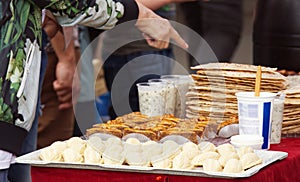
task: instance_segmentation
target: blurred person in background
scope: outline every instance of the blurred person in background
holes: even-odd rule
[[[75,72],[80,55],[78,36],[78,30],[77,26],[72,26],[68,27],[63,27],[63,30],[59,32],[51,39],[50,39],[46,49],[48,60],[45,76],[43,83],[41,96],[42,112],[41,116],[38,119],[38,133],[37,148],[39,149],[48,146],[54,142],[68,139],[73,136],[74,119],[74,115],[72,99],[72,93],[79,92],[79,79]],[[47,30],[46,24],[43,28]]]
[[[223,62],[229,62],[231,59],[238,45],[242,28],[243,11],[242,8],[243,0],[200,0],[196,2],[188,2],[179,4],[178,10],[183,14],[184,19],[187,26],[192,29],[196,32],[208,43],[215,54],[218,60],[209,60],[216,63],[216,61]],[[190,56],[189,59],[189,65],[192,66],[199,64],[194,58]],[[190,48],[197,50],[198,45],[195,41],[194,45],[190,45]]]
[[[144,33],[153,38],[154,41],[148,41],[150,45],[158,48],[162,48],[168,44],[170,39],[174,39],[180,45],[184,48],[188,47],[185,42],[172,27],[168,21],[159,17],[150,10],[141,4],[130,0],[114,2],[101,0],[91,1],[70,0],[64,1],[44,0],[46,1],[26,0],[20,0],[16,1],[10,0],[1,0],[0,7],[2,11],[0,25],[1,32],[3,33],[0,39],[0,54],[2,58],[0,68],[0,90],[1,94],[0,99],[0,140],[0,180],[4,182],[8,181],[8,174],[11,163],[14,163],[14,159],[16,155],[20,155],[35,150],[36,135],[37,131],[36,112],[39,93],[39,87],[41,68],[41,56],[40,49],[42,40],[41,9],[46,8],[53,12],[60,24],[67,25],[71,25],[80,24],[92,26],[101,29],[105,29],[112,28],[115,24],[130,20],[137,20],[136,24]],[[24,165],[10,171],[10,178],[19,178],[18,180],[10,179],[10,181],[31,181],[30,174],[30,165]],[[55,29],[49,36],[51,38],[57,33],[58,29],[54,23]],[[142,20],[153,18],[151,22],[146,23]],[[161,26],[167,27],[162,30],[156,27]],[[33,140],[26,141],[26,136]],[[45,21],[53,21],[46,18]],[[94,16],[86,16],[88,14]]]
[[[83,26],[79,26],[79,38],[81,55],[79,65],[78,64],[79,69],[78,69],[80,77],[80,93],[76,105],[74,105],[75,117],[75,125],[74,127],[73,136],[84,136],[86,129],[90,128],[93,124],[101,122],[100,120],[96,105],[97,101],[95,88],[96,87],[100,86],[98,82],[95,82],[94,65],[93,63],[94,59],[94,51],[92,46],[89,46],[91,43],[88,31],[88,28]],[[104,87],[104,83],[103,84]]]
[[[287,75],[291,75],[296,74],[300,72],[300,66],[299,62],[300,58],[300,23],[299,19],[300,15],[300,1],[280,0],[258,0],[256,5],[255,14],[253,33],[253,63],[256,65],[261,65],[271,67],[275,67],[279,69],[282,74]]]

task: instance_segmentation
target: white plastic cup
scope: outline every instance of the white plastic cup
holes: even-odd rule
[[[161,82],[166,83],[166,95],[165,110],[165,114],[170,114],[174,115],[175,111],[176,99],[177,91],[174,82],[172,80],[164,79],[151,79],[147,81],[150,82],[159,83]]]
[[[166,90],[165,83],[157,83],[143,82],[137,84],[140,111],[141,113],[150,116],[162,116],[165,112],[165,108]]]
[[[262,147],[262,149],[270,149],[271,130],[271,126],[273,107],[273,103],[276,96],[276,93],[265,92],[261,92],[259,97],[256,97],[254,92],[240,92],[236,93],[238,104],[239,127],[239,134],[244,135],[242,134],[258,135],[263,136],[264,140]]]
[[[285,94],[282,93],[275,98],[274,103],[272,117],[272,122],[271,126],[272,130],[271,131],[271,144],[278,144],[282,141],[281,140],[282,124],[283,120],[284,104]]]
[[[189,75],[163,75],[162,74],[161,79],[172,79],[174,82],[175,86],[177,90],[176,102],[175,111],[175,117],[184,118],[186,118],[186,93],[188,92],[189,86],[193,84],[194,82],[191,76]]]

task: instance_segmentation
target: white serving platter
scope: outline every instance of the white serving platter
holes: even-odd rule
[[[48,162],[40,160],[38,156],[39,156],[40,150],[38,150],[16,158],[16,162],[19,163],[29,164],[33,166],[41,167],[64,168],[75,169],[98,170],[130,172],[141,173],[146,173],[165,174],[172,175],[195,176],[204,177],[227,178],[244,178],[249,177],[255,174],[265,167],[275,162],[283,159],[287,157],[289,153],[277,151],[258,150],[254,152],[263,160],[262,164],[253,167],[240,173],[235,173],[213,172],[208,172],[204,171],[201,167],[191,170],[171,169],[166,169],[150,167],[142,167],[136,166],[118,165],[96,164],[75,163],[57,162]]]

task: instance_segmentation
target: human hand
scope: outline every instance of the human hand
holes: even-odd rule
[[[61,31],[62,33],[62,28],[58,23],[55,18],[50,11],[46,10],[45,12],[45,16],[44,20],[42,24],[42,27],[47,34],[50,39],[54,37],[57,33],[57,32]]]
[[[73,40],[68,46],[63,53],[57,55],[59,60],[56,67],[56,79],[53,83],[54,91],[55,89],[59,102],[60,102],[59,109],[67,109],[71,107],[75,104],[77,100],[77,96],[79,95],[80,87],[80,81],[79,76],[76,72],[76,66],[77,66],[75,49]]]
[[[188,47],[188,44],[184,41],[174,28],[173,28],[168,20],[162,18],[154,13],[154,12],[147,8],[142,4],[138,2],[137,2],[139,9],[139,14],[136,26],[143,32],[147,42],[150,46],[160,49],[168,48],[169,44],[171,38],[172,39],[181,47],[185,49],[189,48]]]

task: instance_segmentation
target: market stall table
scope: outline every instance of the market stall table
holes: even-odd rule
[[[248,182],[252,181],[258,182],[256,181],[272,182],[276,181],[285,182],[300,181],[300,177],[299,173],[300,169],[300,138],[283,138],[280,144],[275,144],[271,145],[271,150],[288,152],[288,157],[283,160],[274,163],[264,168],[257,173],[250,177],[246,178],[228,179],[185,176],[158,174],[134,173],[129,172],[107,171],[94,170],[76,169],[57,168],[39,167],[32,166],[32,181],[35,182],[81,182],[83,181],[88,182],[90,181],[95,182],[99,181],[104,182],[108,181],[111,182],[115,181],[130,182],[163,181],[176,182],[174,181],[183,182],[193,182],[197,181],[206,182],[216,182],[239,181]]]

